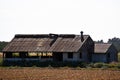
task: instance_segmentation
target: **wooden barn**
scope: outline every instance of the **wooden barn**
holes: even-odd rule
[[[92,61],[95,62],[109,62],[118,61],[118,52],[115,47],[111,44],[105,43],[95,43],[95,47],[94,52],[92,56]]]
[[[48,60],[55,61],[81,61],[90,62],[92,59],[92,54],[94,51],[94,43],[90,36],[88,35],[83,35],[83,32],[81,32],[81,35],[67,34],[49,34],[31,35],[15,35],[15,36],[11,41],[3,50],[3,56],[4,60],[37,60],[44,61]]]
[[[94,44],[94,42],[89,35],[83,35],[83,34],[82,30],[80,35],[68,34],[47,34],[29,35],[24,35],[26,34],[20,35],[15,35],[15,36],[11,41],[3,50],[3,58],[4,60],[13,61],[19,61],[24,60],[28,61],[32,60],[47,61],[75,61],[92,62],[108,62],[117,61],[117,51],[113,45],[111,44]]]

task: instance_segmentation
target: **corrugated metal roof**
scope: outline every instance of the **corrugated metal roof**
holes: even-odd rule
[[[112,44],[102,43],[95,43],[95,45],[94,49],[95,47],[94,52],[97,53],[106,53],[109,48]]]
[[[3,52],[76,52],[80,49],[82,45],[86,40],[89,36],[88,35],[84,35],[84,40],[85,41],[81,42],[81,38],[80,35],[76,35],[70,34],[69,35],[65,34],[61,34],[59,35],[57,34],[56,33],[54,38],[54,34],[42,34],[40,35],[15,35],[15,36],[11,42],[3,49]],[[55,36],[57,35],[57,37]],[[52,46],[51,44],[52,42]]]
[[[57,38],[56,42],[54,43],[50,49],[50,51],[57,52],[77,52],[81,47],[84,42],[81,42],[81,37],[78,35],[77,35],[73,38],[63,38],[61,37]],[[84,41],[87,41],[85,40],[89,37],[88,36],[84,36]]]

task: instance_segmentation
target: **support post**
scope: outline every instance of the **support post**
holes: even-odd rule
[[[4,51],[3,53],[3,57],[2,55],[3,59],[4,62],[5,55]]]

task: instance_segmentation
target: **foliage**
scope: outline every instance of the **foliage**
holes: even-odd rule
[[[120,51],[118,54],[118,62],[120,62]]]
[[[114,38],[108,40],[108,43],[113,43],[115,47],[116,47],[119,52],[120,52],[120,38],[118,38],[114,37]]]
[[[76,67],[83,68],[105,68],[103,69],[110,68],[116,68],[120,69],[120,63],[115,62],[109,63],[88,63],[90,64],[83,62],[58,62],[48,61],[44,62],[36,61],[4,61],[3,63],[1,62],[0,64],[3,64],[0,66],[9,66],[7,67],[12,66],[27,67],[71,67],[78,68]]]
[[[86,66],[89,67],[94,68],[94,63],[90,63]]]
[[[108,64],[108,67],[111,68],[117,68],[119,63],[115,62],[112,62]]]
[[[104,41],[102,40],[97,40],[99,41],[95,41],[95,43],[104,43]]]
[[[0,66],[2,66],[3,61],[1,57],[0,60]]]
[[[118,69],[120,69],[120,63],[118,63],[117,66]]]
[[[0,40],[0,53],[4,47],[9,43],[4,41],[1,42]]]
[[[106,64],[102,63],[95,63],[94,66],[96,68],[101,68]]]

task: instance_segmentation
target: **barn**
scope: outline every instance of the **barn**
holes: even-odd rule
[[[3,56],[4,60],[10,60],[8,61],[17,60],[31,60],[48,61],[79,61],[90,62],[92,59],[92,54],[94,51],[94,43],[90,36],[88,35],[83,35],[83,33],[82,31],[80,35],[68,34],[48,34],[30,35],[15,35],[15,36],[11,41],[3,50]]]
[[[108,62],[117,61],[117,51],[113,45],[111,44],[98,44],[94,43],[94,42],[90,36],[91,35],[83,35],[83,32],[81,31],[80,35],[70,34],[30,34],[16,34],[15,36],[11,41],[3,50],[3,59],[9,61],[23,61],[21,60],[32,61],[30,60],[34,61],[38,60],[39,61],[60,61],[58,62],[67,61],[74,61],[91,62]]]

